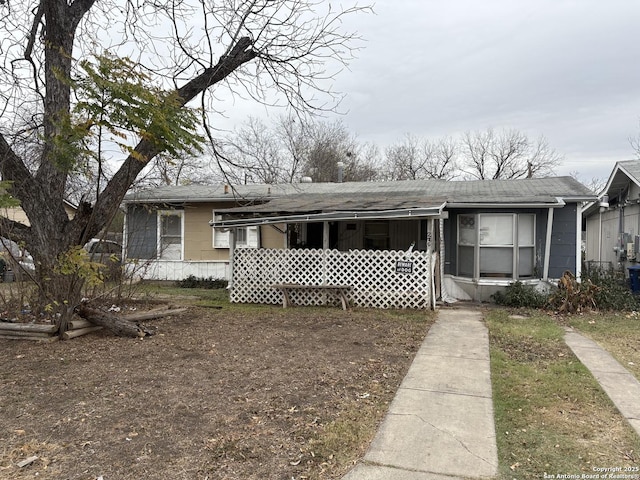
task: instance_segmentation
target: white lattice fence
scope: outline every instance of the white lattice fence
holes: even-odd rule
[[[431,269],[430,255],[421,252],[375,251],[299,250],[251,249],[237,249],[235,253],[231,301],[241,303],[258,303],[277,304],[282,302],[282,294],[270,286],[274,284],[285,283],[308,285],[348,285],[352,287],[349,296],[351,305],[376,308],[430,308]],[[292,291],[291,298],[294,303],[304,305],[322,305],[336,300],[321,291]],[[405,262],[399,270],[397,261]]]

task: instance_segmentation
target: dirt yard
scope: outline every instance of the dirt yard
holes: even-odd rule
[[[88,480],[157,479],[317,479],[340,478],[364,452],[433,319],[429,312],[355,310],[346,312],[333,308],[226,307],[219,310],[192,306],[184,313],[147,322],[158,329],[157,335],[139,340],[116,337],[107,332],[98,332],[64,342],[41,343],[0,339],[0,479],[84,479]],[[39,457],[25,467],[16,464],[32,456]]]

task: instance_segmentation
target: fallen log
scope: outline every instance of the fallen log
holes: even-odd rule
[[[104,328],[101,326],[91,326],[93,327],[88,327],[70,330],[67,331],[62,334],[62,339],[67,340],[81,336],[95,331],[101,330]]]
[[[55,333],[59,327],[55,325],[35,324],[23,323],[6,323],[2,322],[0,325],[0,331],[14,332],[19,331],[29,332],[48,333]]]
[[[75,318],[71,320],[70,320],[67,325],[69,330],[83,329],[84,328],[96,326],[87,320],[82,318]]]
[[[155,334],[154,330],[144,326],[125,319],[119,316],[89,307],[87,305],[81,304],[76,310],[78,315],[83,318],[96,325],[103,326],[118,336],[131,337],[143,337]]]
[[[7,330],[0,330],[0,335],[3,336],[7,335],[11,336],[20,337],[46,338],[50,337],[56,333],[50,332],[20,330],[11,331]]]
[[[17,340],[32,340],[42,342],[51,342],[58,341],[59,337],[56,335],[52,335],[44,337],[29,335],[22,335],[24,336],[15,335],[15,332],[11,333],[8,332],[0,334],[0,338],[4,339]]]
[[[154,319],[174,314],[181,313],[187,310],[187,308],[168,308],[162,307],[164,308],[151,310],[150,311],[124,315],[121,317],[129,321],[145,320]]]

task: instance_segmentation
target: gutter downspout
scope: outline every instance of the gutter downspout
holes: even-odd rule
[[[543,281],[548,281],[549,268],[550,258],[551,242],[552,238],[552,231],[554,215],[554,208],[549,208],[548,210],[547,225],[545,247],[544,259],[543,274]]]
[[[598,262],[602,262],[602,211],[599,211],[599,222],[598,243]]]
[[[576,272],[575,277],[579,283],[581,279],[582,261],[582,214],[578,204],[576,204],[576,268]]]

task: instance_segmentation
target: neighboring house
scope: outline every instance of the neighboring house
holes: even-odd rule
[[[272,198],[270,191],[273,187],[265,185],[241,185],[232,188],[226,185],[212,186],[193,185],[189,186],[168,186],[127,194],[123,203],[125,212],[124,239],[125,258],[130,268],[137,275],[145,279],[168,280],[180,280],[192,275],[201,278],[229,278],[229,231],[214,231],[208,223],[217,216],[217,210],[242,205],[248,201],[265,200]],[[265,229],[258,237],[258,227],[240,228],[236,236],[236,245],[247,247],[257,247],[264,244],[271,246],[284,246],[282,235],[272,229]]]
[[[14,207],[0,207],[0,215],[11,220],[21,223],[28,226],[31,225],[29,221],[26,214],[20,206]],[[67,214],[70,219],[74,217],[76,210],[76,206],[67,201],[64,201],[64,207]]]
[[[536,285],[555,281],[567,270],[579,276],[581,264],[581,203],[597,199],[586,187],[569,177],[539,179],[467,181],[420,180],[372,183],[367,182],[279,185],[246,185],[235,187],[167,187],[126,196],[126,257],[148,265],[147,278],[181,279],[188,275],[225,277],[232,280],[232,301],[277,303],[281,297],[269,287],[274,283],[338,283],[352,285],[351,299],[354,304],[373,306],[433,306],[435,298],[489,300],[491,294],[517,280]],[[321,303],[318,296],[307,303]],[[398,302],[401,297],[411,298],[406,302]]]
[[[20,275],[20,271],[26,271],[30,273],[34,271],[33,259],[23,246],[19,246],[16,242],[8,239],[10,232],[0,232],[0,257],[8,269],[13,271],[12,275],[8,278],[13,278],[14,274]],[[15,207],[0,207],[0,215],[11,220],[27,226],[31,226],[29,220],[25,212],[19,205]],[[64,201],[64,207],[69,219],[74,217],[76,210],[76,206],[67,201]]]
[[[606,269],[619,269],[626,272],[628,267],[640,261],[640,160],[618,161],[614,167],[606,184],[597,201],[589,203],[583,210],[586,227],[585,250],[585,262],[588,267],[600,267]]]

